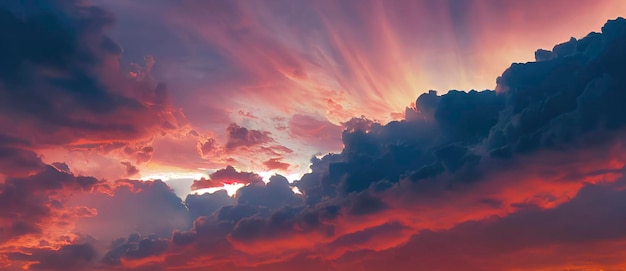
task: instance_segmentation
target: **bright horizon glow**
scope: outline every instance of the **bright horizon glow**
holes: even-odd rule
[[[191,179],[198,180],[202,178],[208,178],[207,170],[201,169],[197,169],[195,170],[173,166],[169,166],[153,163],[149,163],[140,169],[140,176],[137,178],[140,180],[159,180],[166,181],[174,179]]]
[[[233,197],[239,189],[245,186],[245,184],[235,183],[231,184],[226,184],[222,187],[205,188],[196,190],[192,190],[190,194],[195,194],[200,195],[208,193],[208,194],[212,194],[216,192],[221,190],[225,190],[230,197]]]
[[[297,188],[299,187],[294,186],[293,185],[292,190],[294,193],[294,194],[303,195],[303,193]]]
[[[173,180],[187,179],[192,180],[209,179],[210,173],[190,172],[187,170],[180,168],[170,167],[151,167],[147,174],[139,177],[138,179],[144,181],[149,181],[160,180],[166,182]],[[190,191],[189,194],[197,194],[199,195],[207,193],[212,194],[221,190],[225,190],[229,196],[234,197],[239,189],[247,185],[238,183],[237,183],[230,184],[225,184],[220,187],[205,188]],[[284,176],[291,183],[301,178],[306,173],[293,173],[284,175],[274,171],[262,171],[257,173],[267,185],[271,177],[278,174]],[[295,186],[290,189],[296,194],[301,194],[303,193]],[[210,170],[207,172],[214,172],[217,170]],[[159,170],[161,168],[164,170]]]
[[[231,184],[225,184],[221,187],[203,188],[201,189],[193,190],[188,194],[195,194],[200,195],[208,193],[208,194],[212,194],[216,192],[221,190],[225,190],[230,197],[234,197],[239,189],[247,185],[238,183],[233,183]],[[269,178],[277,174],[273,171],[266,171],[262,172],[257,173],[262,177],[262,179],[266,184],[269,182]],[[303,176],[299,174],[296,173],[285,176],[290,184],[302,177]],[[291,190],[296,194],[302,195],[302,192],[296,187],[292,185]]]

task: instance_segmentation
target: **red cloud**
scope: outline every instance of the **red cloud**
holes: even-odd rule
[[[227,129],[227,133],[228,139],[225,145],[226,150],[233,151],[239,148],[244,147],[251,147],[268,143],[275,141],[271,137],[269,132],[259,130],[249,129],[239,126],[235,123],[231,123]]]
[[[281,170],[286,171],[289,169],[290,165],[289,163],[281,162],[280,159],[282,158],[270,158],[270,159],[262,163],[270,170]]]
[[[225,184],[232,184],[236,183],[243,184],[249,184],[255,182],[262,181],[262,177],[252,172],[238,172],[235,168],[231,166],[227,166],[226,168],[218,170],[215,172],[209,175],[209,179],[195,180],[191,188],[195,190],[204,188],[221,187]]]

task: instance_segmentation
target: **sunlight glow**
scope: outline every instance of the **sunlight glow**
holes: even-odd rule
[[[208,178],[206,170],[200,169],[195,170],[171,166],[162,165],[154,163],[150,163],[140,169],[141,175],[139,178],[141,180],[159,180],[166,181],[174,179],[191,179],[198,180],[202,178]]]
[[[276,173],[273,171],[261,171],[257,173],[257,174],[262,177],[263,181],[267,184],[269,181],[270,177],[274,176]]]
[[[226,190],[227,194],[232,197],[233,197],[240,188],[246,186],[243,184],[238,183],[234,183],[232,184],[226,184],[222,187],[205,188],[191,191],[191,194],[196,194],[200,195],[208,193],[211,194],[221,190]]]
[[[211,171],[191,171],[174,167],[168,167],[159,165],[155,166],[153,165],[146,170],[139,179],[144,181],[159,180],[166,182],[170,180],[179,180],[183,179],[196,180],[211,178],[209,176]],[[237,183],[233,183],[231,184],[225,184],[221,187],[204,188],[190,191],[189,194],[199,194],[199,195],[207,193],[212,194],[221,190],[225,190],[229,196],[234,197],[236,194],[237,190],[245,186],[245,184]],[[298,173],[284,174],[280,172],[272,171],[260,171],[256,173],[263,178],[261,179],[267,184],[272,176],[279,174],[285,176],[290,184],[301,178],[303,174]],[[302,194],[297,187],[292,187],[292,191],[296,194]]]
[[[294,194],[303,195],[301,191],[295,186],[294,186],[291,188],[294,193]]]
[[[191,179],[198,180],[205,176],[206,179],[206,175],[198,173],[180,174],[182,173],[169,173],[165,172],[165,173],[154,174],[140,177],[140,180],[145,180],[143,181],[152,180],[159,180],[166,181],[174,179]]]
[[[282,174],[278,172],[272,171],[264,171],[256,173],[262,177],[264,182],[268,184],[270,177],[271,177],[278,174],[283,176],[291,183],[301,178],[303,174],[297,173],[286,174]]]

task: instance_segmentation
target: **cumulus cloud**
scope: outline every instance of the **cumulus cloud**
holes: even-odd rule
[[[63,198],[73,191],[90,191],[99,181],[93,177],[75,176],[69,173],[59,171],[52,166],[44,165],[37,173],[23,177],[9,177],[0,184],[0,215],[0,247],[6,242],[31,234],[43,234],[56,219],[66,223],[80,214],[61,210]]]
[[[292,191],[290,184],[284,176],[278,175],[270,177],[268,184],[261,182],[253,183],[238,190],[236,197],[238,204],[245,204],[257,206],[264,206],[272,209],[276,209],[282,206],[295,206],[300,205],[302,199]]]
[[[8,30],[0,34],[0,58],[5,60],[0,65],[0,142],[0,167],[9,166],[14,169],[30,167],[32,172],[36,171],[36,160],[41,158],[48,163],[60,161],[70,166],[81,175],[92,175],[113,179],[135,175],[142,166],[152,158],[153,151],[149,145],[157,135],[164,136],[173,133],[185,123],[183,114],[172,107],[167,88],[150,75],[156,64],[154,57],[146,57],[144,64],[132,66],[130,72],[122,59],[123,49],[107,35],[115,22],[114,15],[88,1],[77,0],[61,1],[45,1],[36,2],[4,2],[0,4],[0,28]],[[4,143],[9,138],[19,138],[20,142]],[[120,161],[130,161],[132,165],[119,166]],[[26,157],[25,150],[32,151],[36,156]],[[4,175],[10,174],[12,170],[6,169]],[[6,158],[11,156],[22,157],[18,159]]]
[[[114,22],[111,14],[96,6],[77,0],[73,1],[43,1],[37,4],[26,2],[13,2],[0,5],[0,27],[6,30],[1,35],[0,56],[4,61],[0,65],[0,126],[14,128],[2,130],[8,136],[16,137],[35,145],[74,146],[78,149],[95,149],[103,145],[123,147],[124,143],[147,137],[160,130],[169,117],[167,96],[164,86],[149,80],[138,80],[128,77],[117,62],[123,50],[103,32]]]
[[[200,195],[194,194],[187,195],[185,200],[185,204],[189,211],[191,218],[195,219],[201,216],[205,216],[207,217],[213,215],[216,211],[220,210],[220,213],[223,212],[225,206],[231,206],[235,204],[236,200],[228,195],[225,190],[220,190],[214,193],[205,193]]]

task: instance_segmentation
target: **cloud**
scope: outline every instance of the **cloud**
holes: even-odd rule
[[[594,132],[606,131],[610,133],[623,127],[623,121],[618,117],[622,108],[618,105],[624,97],[622,90],[625,83],[615,75],[622,69],[620,61],[625,58],[620,49],[624,44],[624,19],[620,18],[608,22],[603,28],[603,35],[593,33],[580,40],[572,39],[567,44],[570,49],[565,52],[559,49],[565,45],[555,46],[557,58],[545,61],[523,64],[514,64],[498,79],[499,89],[506,92],[509,104],[491,133],[488,143],[490,148],[496,150],[495,155],[511,152],[526,152],[543,147],[554,148],[563,148],[572,143],[587,144],[577,141],[585,135]]]
[[[19,149],[27,149],[34,152],[47,163],[61,161],[69,165],[80,175],[96,175],[100,177],[117,178],[126,176],[124,168],[102,170],[124,161],[131,161],[139,168],[151,159],[151,152],[145,151],[153,138],[163,132],[173,133],[172,127],[178,129],[184,122],[179,111],[173,109],[167,88],[149,74],[155,66],[154,57],[146,57],[146,62],[131,68],[141,70],[141,76],[132,77],[121,59],[123,51],[106,33],[114,24],[114,15],[88,1],[74,0],[61,2],[45,0],[39,3],[13,2],[0,4],[0,27],[9,29],[1,34],[0,57],[5,60],[0,66],[0,125],[2,129],[2,137],[19,138],[23,143]],[[2,146],[0,161],[6,155],[25,155],[14,147],[8,149]],[[31,162],[22,161],[10,167],[34,167],[35,157],[31,157]],[[81,158],[89,157],[89,163],[84,163]]]
[[[10,260],[26,262],[33,262],[33,264],[29,265],[29,269],[36,270],[46,270],[51,271],[72,269],[70,270],[87,270],[98,258],[97,252],[93,246],[87,243],[85,244],[73,244],[64,246],[57,250],[47,249],[29,249],[28,254],[22,253],[13,253],[8,255],[8,259]]]
[[[317,150],[321,152],[341,150],[340,142],[341,142],[340,136],[342,131],[342,127],[334,124],[327,120],[323,119],[319,119],[312,116],[296,114],[288,121],[287,125],[289,133],[293,136],[315,146]]]
[[[201,216],[211,216],[215,212],[219,210],[222,212],[224,206],[231,206],[236,203],[235,199],[229,196],[225,190],[220,190],[214,193],[205,193],[200,195],[194,194],[187,195],[185,200],[185,204],[188,209],[191,216],[194,220]]]
[[[256,206],[262,206],[275,209],[285,206],[296,206],[302,204],[302,199],[292,191],[291,186],[286,178],[280,175],[275,175],[269,178],[269,182],[266,184],[262,182],[256,182],[241,188],[237,192],[236,198],[238,204],[246,204]]]
[[[203,179],[194,181],[191,188],[195,190],[203,188],[221,187],[225,184],[248,184],[262,181],[262,177],[255,173],[251,172],[243,172],[237,171],[233,166],[227,166],[227,167],[216,171],[209,175],[209,179]]]
[[[207,141],[201,144],[200,148],[203,155],[207,155],[209,154],[217,148],[215,139],[211,138],[210,137]]]
[[[121,258],[130,259],[141,259],[153,256],[158,256],[167,250],[169,246],[169,240],[165,239],[160,239],[155,236],[150,236],[143,238],[138,234],[132,234],[127,238],[123,238],[116,240],[111,244],[111,248],[102,259],[105,264],[112,265],[121,265]]]
[[[240,126],[232,122],[227,128],[228,140],[225,145],[226,150],[233,151],[239,148],[244,147],[251,147],[267,143],[273,142],[269,132],[259,130],[249,129]]]
[[[70,173],[62,172],[49,165],[42,165],[41,170],[32,175],[21,177],[9,177],[0,184],[0,202],[2,206],[0,210],[1,217],[0,222],[0,248],[5,243],[30,234],[41,235],[53,229],[52,224],[62,225],[75,217],[85,215],[77,213],[84,209],[62,210],[63,206],[62,200],[74,191],[91,191],[100,181],[92,177],[76,176]]]
[[[157,112],[147,103],[160,104],[157,98],[149,100],[138,97],[138,93],[157,93],[146,83],[124,78],[123,73],[114,64],[122,50],[102,32],[113,21],[110,14],[95,6],[79,6],[77,2],[65,5],[47,1],[42,4],[48,8],[39,8],[26,3],[15,4],[3,7],[1,12],[3,28],[10,29],[1,39],[6,41],[0,49],[5,60],[0,68],[0,95],[2,99],[2,126],[12,125],[32,132],[25,138],[40,143],[65,144],[74,143],[82,139],[93,142],[104,140],[127,140],[141,137],[160,121]],[[21,17],[17,13],[30,9],[29,16]]]
[[[619,268],[623,263],[620,257],[624,256],[620,251],[624,241],[623,220],[615,210],[624,204],[622,197],[624,180],[613,183],[603,183],[585,186],[568,202],[554,208],[545,209],[531,206],[504,217],[494,217],[488,220],[467,222],[457,225],[450,229],[438,231],[426,231],[416,234],[405,244],[384,252],[374,253],[364,250],[344,258],[352,267],[365,266],[377,270],[382,267],[397,270],[410,270],[415,267],[427,269],[435,268],[439,270],[456,270],[460,267],[478,270],[513,270],[517,268],[556,270],[566,268],[580,269],[589,268]],[[597,257],[601,250],[603,257]]]
[[[270,159],[262,163],[270,170],[281,170],[286,171],[289,169],[290,165],[289,163],[281,162],[280,158],[270,158]]]
[[[131,176],[135,175],[139,173],[139,170],[133,165],[129,162],[121,162],[121,164],[125,166],[127,175],[130,176]]]
[[[74,206],[87,206],[97,210],[97,216],[83,218],[76,220],[76,231],[88,233],[99,240],[108,242],[131,233],[137,233],[144,235],[154,234],[159,237],[169,237],[174,230],[181,230],[190,227],[191,223],[187,208],[182,201],[167,184],[159,180],[153,181],[120,180],[110,185],[110,189],[101,189],[92,194],[77,195],[70,199],[67,204]]]
[[[34,173],[42,169],[44,165],[38,155],[29,149],[31,146],[29,142],[16,138],[0,134],[0,168],[2,174],[10,177],[21,176],[26,176]]]

